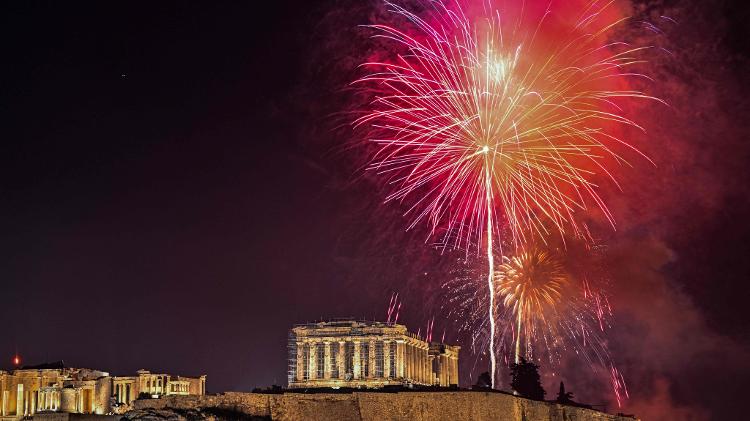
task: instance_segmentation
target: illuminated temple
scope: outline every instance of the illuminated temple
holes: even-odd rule
[[[91,369],[67,367],[60,361],[33,366],[27,366],[9,371],[0,371],[0,421],[10,421],[45,413],[102,414],[121,413],[129,409],[134,400],[145,394],[149,397],[179,394],[205,395],[206,376],[194,377],[186,377],[155,373],[145,370],[139,370],[135,376],[122,377],[112,376],[107,372]]]
[[[343,387],[376,388],[393,385],[449,386],[458,384],[458,356],[460,347],[422,340],[416,335],[407,331],[405,325],[347,320],[314,323],[296,326],[289,333],[289,359],[288,388]]]

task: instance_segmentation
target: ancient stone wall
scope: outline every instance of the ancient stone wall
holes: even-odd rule
[[[32,418],[33,421],[120,421],[121,416],[91,414],[76,414],[58,412],[54,413],[37,413]]]
[[[38,413],[33,416],[33,421],[69,421],[70,414],[66,413]]]
[[[633,421],[633,418],[616,416],[588,409],[530,400],[502,393],[455,391],[451,392],[414,392],[384,393],[370,392],[305,394],[301,393],[268,394],[238,393],[228,393],[220,395],[194,396],[169,396],[158,399],[137,400],[134,404],[136,410],[164,409],[199,410],[209,408],[219,408],[261,417],[269,417],[273,420],[331,420],[372,421],[385,419],[411,421],[431,420],[526,421]]]
[[[361,421],[359,409],[353,394],[279,394],[270,396],[270,411],[272,420],[324,420]],[[388,419],[386,415],[381,415],[379,419]]]

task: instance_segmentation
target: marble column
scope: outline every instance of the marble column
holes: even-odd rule
[[[454,364],[454,359],[451,357],[449,357],[449,365],[450,369],[449,373],[450,373],[449,385],[451,384],[455,384],[456,382],[456,376]]]
[[[434,383],[434,376],[432,360],[433,362],[433,356],[431,356],[428,349],[426,352],[426,366],[428,383],[431,385],[435,384]]]
[[[422,351],[421,344],[417,344],[419,345],[416,348],[416,354],[417,358],[416,365],[417,371],[416,375],[416,379],[419,383],[423,383],[423,369],[424,363],[423,365]]]
[[[309,344],[308,368],[309,378],[311,380],[316,378],[317,372],[317,343],[311,341]]]
[[[383,344],[383,378],[387,379],[391,377],[390,372],[391,368],[390,359],[391,351],[390,353],[391,342],[384,339]]]
[[[360,379],[361,369],[361,363],[360,358],[361,354],[360,347],[360,342],[357,340],[355,340],[353,350],[354,354],[353,355],[353,379]]]
[[[446,386],[448,386],[453,382],[452,363],[450,356],[446,355],[445,359],[446,375]]]
[[[419,345],[416,348],[416,353],[417,359],[416,363],[417,373],[416,378],[419,383],[423,383],[423,369],[424,363],[423,365],[422,351],[421,344],[417,344]]]
[[[15,412],[17,416],[19,416],[23,415],[23,386],[24,385],[20,384],[16,387],[16,405]]]
[[[404,342],[399,345],[401,345],[400,349],[401,355],[401,363],[402,377],[407,378],[408,378],[408,343]]]
[[[420,366],[420,350],[417,345],[416,342],[413,346],[414,361],[413,363],[414,369],[414,373],[413,377],[416,382],[420,382],[420,377],[421,373]]]
[[[337,357],[338,373],[338,378],[342,379],[345,378],[345,363],[346,359],[345,352],[345,341],[338,341],[338,348],[339,352]]]
[[[435,379],[434,373],[433,370],[433,366],[434,356],[428,354],[428,381],[429,385],[434,385]]]
[[[453,374],[453,358],[449,356],[448,357],[448,386],[449,386],[454,383],[456,383],[456,376],[454,372]]]
[[[407,377],[409,380],[413,380],[414,367],[413,360],[413,347],[411,343],[407,341],[406,348],[406,356],[407,354],[406,363],[406,367]]]
[[[419,383],[419,348],[417,348],[417,343],[413,343],[411,348],[412,352],[412,367],[414,367],[414,371],[412,373],[412,378],[415,382]]]
[[[411,369],[410,371],[409,367],[411,364],[411,360],[408,358],[411,358],[411,354],[409,352],[409,346],[410,348],[409,342],[404,342],[404,378],[408,379],[410,374],[411,374]]]
[[[405,360],[404,357],[404,343],[402,340],[396,342],[396,378],[402,378],[405,376],[404,365]]]
[[[328,341],[324,341],[324,379],[331,379],[331,343]]]
[[[417,348],[417,344],[413,343],[411,345],[411,376],[412,380],[417,381],[419,380],[419,367],[418,363],[419,359],[419,356]]]
[[[438,381],[440,386],[446,386],[446,380],[445,382],[446,373],[445,375],[446,368],[444,355],[442,354],[437,355],[438,361]]]
[[[369,353],[368,357],[369,363],[369,367],[368,378],[376,378],[376,343],[374,339],[369,340]]]
[[[296,375],[295,377],[297,381],[304,381],[304,367],[305,363],[304,358],[304,342],[296,342],[296,352],[297,356],[296,365]],[[122,395],[122,386],[121,384],[120,389]],[[122,398],[120,401],[124,401]]]
[[[453,360],[453,379],[454,379],[453,383],[457,385],[459,384],[458,362],[458,357],[456,356]]]

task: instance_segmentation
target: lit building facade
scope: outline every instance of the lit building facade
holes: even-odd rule
[[[337,387],[358,387],[375,388],[393,385],[449,386],[458,384],[458,358],[460,347],[437,343],[428,343],[407,330],[404,325],[346,320],[326,322],[296,326],[289,333],[289,359],[288,388]]]
[[[41,412],[57,412],[105,414],[110,410],[111,383],[109,373],[90,369],[65,367],[62,361],[17,369],[10,372],[0,370],[0,414],[3,420],[15,419]]]
[[[129,405],[143,393],[151,397],[157,397],[169,395],[205,395],[206,376],[193,377],[173,376],[168,374],[158,373],[153,373],[147,370],[138,370],[135,376],[116,376],[112,378],[112,385],[114,399],[117,405]]]
[[[196,378],[155,374],[140,369],[135,377],[113,377],[107,372],[89,369],[66,367],[62,361],[58,362],[24,367],[10,371],[0,371],[0,421],[14,421],[40,413],[53,413],[106,414],[125,411],[140,392],[147,392],[151,397],[172,394],[205,394],[205,375]]]

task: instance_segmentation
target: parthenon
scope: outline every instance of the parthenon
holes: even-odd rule
[[[288,388],[335,387],[359,387],[374,388],[392,385],[450,386],[458,384],[458,356],[460,347],[434,342],[430,343],[409,332],[404,325],[347,320],[314,323],[296,326],[291,330],[289,338],[289,359]]]

